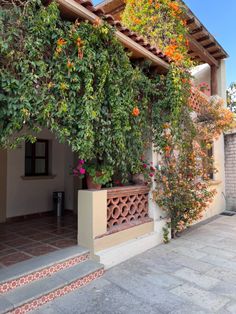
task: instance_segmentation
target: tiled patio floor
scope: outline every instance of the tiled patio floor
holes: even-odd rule
[[[231,217],[219,216],[206,224],[197,226],[176,240],[172,240],[170,244],[158,246],[115,267],[107,271],[102,278],[77,291],[72,292],[45,305],[31,313],[38,314],[86,314],[186,314],[236,314],[236,215]]]
[[[78,242],[76,241],[77,235],[77,219],[75,215],[67,214],[64,217],[58,218],[52,215],[28,219],[23,221],[0,224],[0,268],[6,267],[31,258],[35,256],[43,255],[56,250],[74,245]]]

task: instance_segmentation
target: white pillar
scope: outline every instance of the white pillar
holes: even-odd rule
[[[155,188],[155,182],[153,182],[153,184],[149,194],[149,215],[154,221],[154,230],[159,233],[159,231],[162,235],[162,229],[166,224],[166,220],[163,218],[167,215],[161,209],[153,198],[153,193],[156,193]],[[158,165],[160,158],[155,150],[153,143],[152,145],[146,154],[146,158],[150,164],[152,162],[154,167]]]

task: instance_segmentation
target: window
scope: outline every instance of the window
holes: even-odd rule
[[[26,142],[25,145],[25,176],[45,176],[49,174],[48,171],[48,151],[49,145],[48,140],[42,140],[38,139],[35,143]]]
[[[202,159],[202,164],[203,168],[205,171],[205,173],[210,180],[214,180],[214,146],[213,142],[211,142],[206,146],[208,146],[205,151],[206,154],[209,159],[209,161],[205,160],[207,159],[205,158]]]
[[[207,149],[207,153],[208,157],[213,159],[214,156],[213,151],[213,144],[212,142],[210,143],[211,147]],[[214,172],[212,168],[213,168],[213,165],[212,165],[208,172],[209,179],[213,180],[214,178]]]

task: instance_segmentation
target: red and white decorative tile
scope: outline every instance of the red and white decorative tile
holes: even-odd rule
[[[32,273],[26,275],[10,281],[4,283],[0,285],[0,294],[5,293],[11,290],[29,283],[52,275],[55,273],[60,271],[71,267],[85,261],[89,259],[89,254],[86,254],[72,258],[60,263],[55,264],[51,266]]]
[[[11,314],[24,314],[37,308],[45,304],[46,303],[51,301],[57,298],[67,294],[71,292],[84,286],[94,280],[102,276],[104,272],[104,269],[100,269],[84,277],[73,282],[68,285],[58,289],[43,296],[39,298],[21,306],[8,313]]]

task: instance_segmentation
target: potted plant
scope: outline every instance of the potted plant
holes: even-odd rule
[[[113,173],[113,171],[112,167],[104,165],[99,165],[95,163],[89,163],[85,165],[86,173],[86,180],[88,189],[101,189],[102,185],[104,185],[111,181]]]
[[[101,163],[102,162],[93,161],[95,160],[85,163],[85,161],[80,159],[79,158],[77,165],[73,170],[73,174],[74,176],[78,176],[81,178],[86,178],[87,188],[90,189],[94,189],[98,190],[101,189],[102,185],[104,185],[110,182],[112,178],[113,173],[113,169],[111,166],[107,166]]]
[[[148,163],[148,162],[142,159],[141,158],[140,164],[132,170],[132,182],[137,185],[144,185],[149,184],[151,180],[154,176],[157,169],[154,167],[152,163]]]

